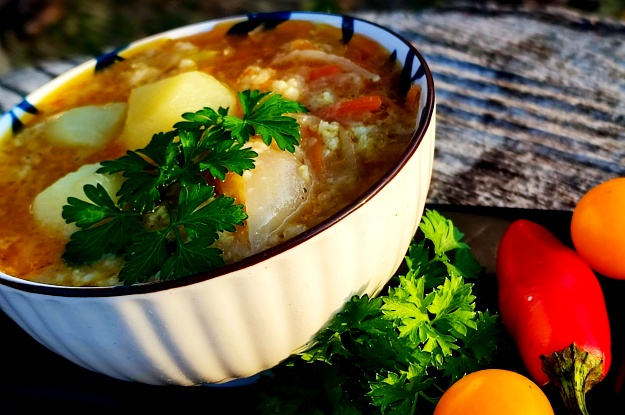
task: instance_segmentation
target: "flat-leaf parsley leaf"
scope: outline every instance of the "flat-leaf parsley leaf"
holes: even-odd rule
[[[254,168],[254,158],[258,155],[246,145],[252,136],[259,135],[268,146],[274,141],[280,149],[294,152],[300,137],[299,124],[290,114],[308,111],[301,104],[288,100],[277,94],[249,90],[238,93],[243,111],[242,118],[230,115],[228,109],[220,108],[216,111],[207,107],[193,113],[181,114],[184,120],[175,124],[172,131],[156,133],[146,147],[128,152],[118,159],[103,161],[97,172],[101,174],[121,174],[124,180],[114,200],[102,185],[85,185],[84,190],[89,201],[69,197],[62,214],[67,223],[75,223],[79,230],[73,233],[62,258],[70,264],[94,263],[107,254],[122,256],[125,260],[118,279],[127,285],[156,279],[165,280],[210,270],[223,265],[222,251],[212,246],[222,231],[236,231],[236,226],[242,226],[247,216],[242,205],[234,204],[233,198],[215,194],[213,186],[209,185],[208,177],[224,180],[228,171],[242,175],[244,171]]]

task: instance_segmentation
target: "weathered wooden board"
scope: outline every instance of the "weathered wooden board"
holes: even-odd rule
[[[549,209],[571,209],[580,196],[594,184],[625,172],[625,24],[597,20],[560,10],[537,12],[479,8],[433,10],[415,14],[397,12],[385,14],[366,13],[361,16],[396,30],[414,43],[427,59],[434,74],[438,106],[437,147],[430,201],[438,203]]]
[[[429,198],[431,203],[570,210],[584,192],[597,183],[625,173],[625,23],[595,19],[559,9],[528,10],[459,6],[453,8],[433,9],[417,12],[360,12],[359,16],[394,29],[415,44],[429,62],[435,78],[438,107],[436,160]],[[0,78],[0,112],[19,102],[22,96],[77,62],[46,62],[35,67],[13,72]]]

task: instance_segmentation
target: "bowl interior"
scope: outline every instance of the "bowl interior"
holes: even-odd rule
[[[346,44],[356,34],[361,34],[376,40],[390,52],[389,60],[399,62],[402,68],[400,86],[401,92],[406,94],[412,84],[420,85],[421,94],[413,138],[396,164],[366,192],[340,211],[321,223],[288,241],[235,263],[210,272],[169,281],[122,286],[104,287],[78,287],[56,286],[28,281],[0,273],[0,284],[27,291],[62,296],[107,296],[126,295],[170,289],[217,277],[258,263],[300,244],[313,237],[344,218],[372,197],[390,181],[415,153],[433,118],[434,106],[434,91],[432,75],[424,59],[412,44],[389,30],[376,24],[350,16],[305,12],[277,12],[254,14],[204,22],[161,33],[113,50],[87,62],[67,72],[25,97],[23,101],[0,118],[0,140],[8,139],[26,125],[38,109],[38,104],[56,93],[63,85],[76,79],[94,76],[98,71],[166,39],[176,39],[209,31],[219,24],[228,22],[233,24],[228,35],[247,33],[263,26],[267,28],[275,27],[290,19],[303,20],[327,24],[341,29],[343,40]]]

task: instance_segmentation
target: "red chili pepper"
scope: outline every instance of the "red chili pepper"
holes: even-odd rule
[[[508,227],[499,245],[497,259],[498,299],[502,321],[515,342],[525,365],[533,379],[542,387],[551,381],[560,392],[571,414],[587,414],[584,393],[606,376],[611,362],[611,335],[604,295],[596,275],[574,250],[565,245],[544,227],[528,220],[517,220]]]

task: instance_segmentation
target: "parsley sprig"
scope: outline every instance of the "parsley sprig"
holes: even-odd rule
[[[420,225],[424,238],[411,244],[406,259],[407,272],[392,281],[386,294],[375,298],[354,296],[316,337],[312,348],[294,356],[274,369],[272,377],[260,377],[261,395],[260,409],[262,413],[301,414],[337,413],[344,414],[370,414],[375,413],[404,415],[432,413],[437,400],[451,384],[465,374],[489,366],[497,348],[497,339],[500,328],[497,314],[477,310],[471,280],[477,276],[481,268],[452,222],[433,210],[427,210]]]
[[[233,198],[215,194],[215,188],[208,183],[211,178],[224,180],[228,171],[242,175],[244,171],[254,168],[254,158],[258,155],[246,145],[252,136],[259,135],[267,146],[275,142],[280,149],[294,152],[300,137],[298,122],[290,114],[307,111],[302,105],[272,93],[246,90],[237,94],[243,110],[243,117],[230,116],[229,109],[220,108],[216,111],[207,107],[194,113],[182,114],[184,120],[175,124],[172,131],[156,133],[144,149],[129,152],[115,160],[103,161],[97,172],[103,174],[122,174],[125,179],[114,199],[102,185],[86,185],[83,189],[90,202],[71,197],[63,208],[63,217],[67,223],[75,223],[79,230],[73,233],[62,258],[70,264],[92,264],[107,254],[122,256],[125,261],[119,275],[120,281],[130,284],[151,280],[157,275],[160,280],[171,279],[213,269],[224,264],[221,251],[212,246],[219,237],[220,232],[236,230],[236,226],[242,226],[247,217],[243,205],[235,204]]]

